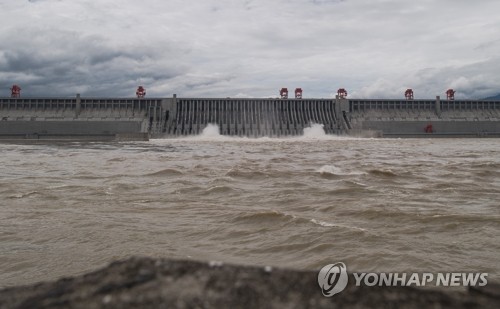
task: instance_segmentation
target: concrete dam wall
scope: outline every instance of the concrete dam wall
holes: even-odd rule
[[[197,99],[178,99],[175,103],[176,111],[175,118],[167,129],[165,134],[174,136],[199,134],[209,124],[218,124],[221,135],[247,136],[252,137],[267,136],[271,137],[278,136],[301,135],[305,127],[309,127],[313,123],[323,124],[326,134],[335,134],[342,131],[339,125],[338,116],[335,110],[334,100],[322,99],[292,100],[286,99]]]
[[[500,101],[441,101],[439,97],[435,100],[349,100],[349,116],[353,128],[351,135],[356,131],[374,131],[386,137],[417,137],[421,136],[432,137],[465,137],[469,136],[500,137]]]
[[[0,98],[0,138],[5,139],[88,139],[99,140],[120,139],[147,140],[151,134],[159,134],[165,126],[165,99],[136,99],[82,98],[78,96],[74,98]]]
[[[460,137],[464,136],[500,137],[500,101],[469,101],[425,100],[361,100],[337,98],[333,99],[268,99],[212,98],[177,98],[174,94],[173,98],[82,98],[78,96],[74,98],[0,98],[0,139],[96,139],[100,140],[123,139],[145,140],[151,137],[174,137],[200,134],[209,124],[217,124],[222,135],[257,137],[266,136],[273,137],[302,135],[304,129],[314,123],[322,124],[326,134],[396,137]]]

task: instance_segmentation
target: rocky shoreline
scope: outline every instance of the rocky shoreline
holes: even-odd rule
[[[0,308],[191,308],[378,308],[500,308],[500,285],[491,283],[482,288],[471,288],[466,292],[423,289],[412,287],[355,287],[352,279],[346,290],[330,298],[326,298],[322,294],[317,281],[317,272],[247,266],[228,265],[215,262],[202,262],[138,257],[112,263],[108,266],[97,271],[72,278],[64,278],[57,281],[4,289],[0,291]]]

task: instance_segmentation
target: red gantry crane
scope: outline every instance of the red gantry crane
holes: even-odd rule
[[[303,91],[302,88],[296,88],[295,91],[295,99],[302,99],[302,95]]]
[[[288,99],[288,89],[286,88],[282,88],[280,91],[280,98],[283,99]]]
[[[146,94],[146,90],[143,86],[139,86],[137,89],[136,94],[138,98],[144,98]]]
[[[406,101],[407,100],[413,100],[414,98],[414,94],[412,89],[407,89],[405,92]]]
[[[446,92],[447,100],[453,100],[455,99],[454,94],[455,96],[455,91],[452,89],[448,89]]]
[[[14,98],[19,98],[21,93],[21,87],[16,84],[15,83],[12,87],[11,89],[10,87],[11,93],[11,97]]]
[[[337,95],[342,99],[346,98],[348,94],[346,90],[343,88],[339,88],[337,92]]]

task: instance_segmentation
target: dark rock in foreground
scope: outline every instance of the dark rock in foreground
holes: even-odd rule
[[[484,289],[466,292],[429,290],[409,287],[356,287],[351,283],[343,292],[330,298],[323,297],[317,281],[317,272],[262,268],[163,259],[141,258],[133,258],[125,261],[115,262],[101,270],[75,278],[63,279],[50,283],[43,283],[30,286],[9,288],[0,291],[0,308],[374,308],[500,308],[500,297],[497,285],[488,284]]]

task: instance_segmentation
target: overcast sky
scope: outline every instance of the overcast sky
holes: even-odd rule
[[[197,0],[92,0],[0,0],[0,96],[9,96],[9,86],[16,83],[22,86],[22,96],[72,96],[77,93],[87,96],[134,96],[137,85],[144,85],[149,97],[167,97],[175,93],[180,97],[277,97],[280,87],[303,88],[305,98],[327,98],[333,96],[338,88],[347,88],[350,98],[403,98],[405,88],[414,88],[415,98],[432,98],[438,95],[445,96],[446,88],[455,88],[457,98],[481,98],[500,93],[500,0]]]

